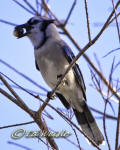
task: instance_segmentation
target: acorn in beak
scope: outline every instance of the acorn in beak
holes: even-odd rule
[[[24,24],[16,26],[13,32],[14,36],[18,38],[21,38],[28,35],[30,32],[31,26],[27,23],[25,24]]]

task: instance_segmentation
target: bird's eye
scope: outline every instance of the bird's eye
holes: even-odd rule
[[[31,21],[32,20],[28,21],[28,24],[33,25],[38,23],[39,21],[40,20],[35,20]]]

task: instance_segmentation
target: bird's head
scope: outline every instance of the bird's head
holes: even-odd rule
[[[39,44],[43,42],[44,39],[45,41],[45,38],[49,37],[54,35],[54,33],[57,34],[56,25],[55,27],[54,20],[52,19],[50,19],[38,16],[35,16],[30,19],[24,24],[16,26],[14,30],[14,34],[17,38],[21,38],[25,36],[28,36],[32,42],[35,48],[38,44]]]

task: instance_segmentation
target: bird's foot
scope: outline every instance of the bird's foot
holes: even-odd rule
[[[55,95],[51,95],[51,92],[48,92],[47,95],[48,98],[53,100],[56,99],[56,95],[54,94]]]

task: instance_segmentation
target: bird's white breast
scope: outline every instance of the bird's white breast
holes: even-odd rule
[[[59,55],[57,53],[58,47],[54,44],[50,44],[50,42],[48,48],[47,45],[41,49],[36,51],[35,52],[35,58],[37,62],[37,64],[44,79],[51,88],[53,88],[57,82],[57,75],[62,74],[64,72],[64,68],[66,61],[62,62],[62,56],[59,56],[60,54],[59,52]]]

